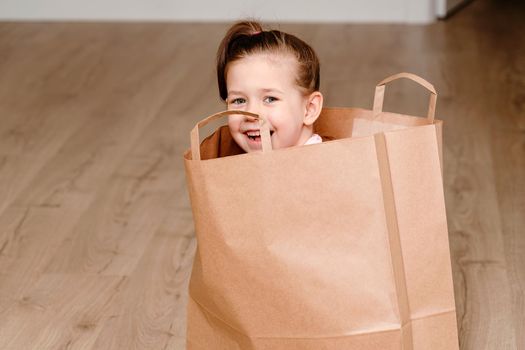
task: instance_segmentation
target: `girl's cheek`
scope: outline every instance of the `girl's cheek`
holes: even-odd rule
[[[276,126],[275,124],[275,120],[273,116],[271,114],[267,114],[266,117],[266,121],[267,119],[270,129],[271,129],[275,130]]]
[[[228,117],[228,124],[229,128],[235,131],[236,131],[239,129],[240,125],[241,117],[235,116],[232,116]]]

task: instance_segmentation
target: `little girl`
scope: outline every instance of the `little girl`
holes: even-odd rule
[[[233,25],[222,40],[217,53],[217,73],[220,96],[226,103],[228,109],[244,110],[264,117],[269,123],[273,149],[323,142],[321,137],[313,132],[313,124],[322,110],[323,96],[319,91],[320,77],[320,65],[316,54],[310,46],[300,39],[290,34],[276,30],[264,31],[258,22],[242,21]],[[261,151],[261,141],[258,121],[242,115],[231,115],[228,121],[230,132],[236,143],[246,152]]]

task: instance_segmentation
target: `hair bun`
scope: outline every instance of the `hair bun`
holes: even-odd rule
[[[262,26],[259,22],[255,21],[245,20],[247,21],[241,21],[234,24],[230,29],[226,35],[226,37],[231,35],[231,39],[233,39],[243,35],[250,36],[258,34],[262,32],[263,30]]]

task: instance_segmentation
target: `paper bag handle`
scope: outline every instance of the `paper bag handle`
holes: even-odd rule
[[[200,142],[199,129],[204,126],[213,121],[229,115],[235,114],[239,114],[251,117],[259,121],[261,138],[262,144],[262,149],[264,153],[272,149],[270,134],[269,128],[266,119],[254,113],[244,111],[240,110],[226,110],[212,115],[202,120],[195,125],[190,134],[192,160],[201,160],[200,149]]]
[[[427,117],[430,122],[433,122],[435,114],[436,105],[437,97],[437,93],[433,85],[424,79],[414,74],[410,73],[402,72],[404,73],[399,73],[386,78],[377,84],[375,91],[374,101],[373,108],[373,112],[374,118],[378,116],[382,111],[384,99],[385,89],[385,85],[388,83],[398,79],[403,78],[409,79],[419,84],[431,92],[428,111]]]

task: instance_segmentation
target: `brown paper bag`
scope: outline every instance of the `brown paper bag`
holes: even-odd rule
[[[192,148],[185,153],[184,158],[198,244],[190,282],[187,327],[187,349],[261,350],[378,349],[458,350],[456,319],[440,159],[442,122],[434,119],[436,96],[433,86],[415,75],[402,73],[383,80],[376,88],[373,110],[353,108],[325,108],[315,126],[316,132],[334,140],[319,144],[272,150],[267,126],[260,118],[263,152],[244,154],[235,145],[224,126],[199,146],[198,128],[210,121],[231,113],[253,114],[236,111],[223,112],[209,117],[197,125],[191,134]],[[400,77],[412,79],[431,91],[430,107],[427,118],[382,112],[385,84]]]

